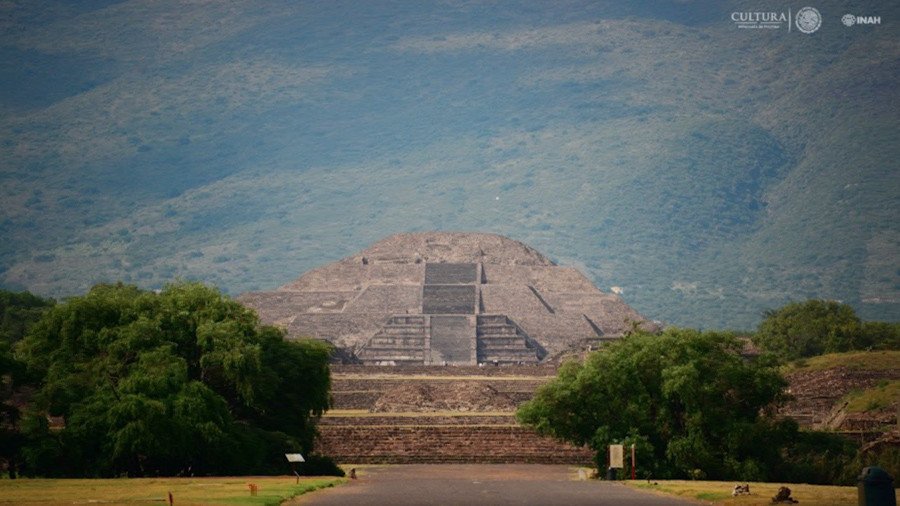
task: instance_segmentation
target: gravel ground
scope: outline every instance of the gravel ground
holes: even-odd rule
[[[360,467],[358,473],[359,479],[338,487],[309,493],[288,504],[293,505],[371,505],[376,506],[435,505],[646,505],[673,506],[695,504],[686,501],[633,490],[620,484],[593,480],[580,481],[575,467],[553,465],[472,465],[405,465]]]

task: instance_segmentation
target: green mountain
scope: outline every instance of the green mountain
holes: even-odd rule
[[[0,5],[0,285],[58,297],[82,292],[98,281],[122,279],[152,289],[176,277],[208,281],[233,294],[278,286],[304,271],[352,253],[393,232],[432,230],[484,231],[508,235],[587,273],[601,288],[622,287],[624,300],[649,317],[680,325],[747,328],[756,324],[765,309],[812,296],[848,301],[867,319],[900,320],[900,138],[898,5],[818,1],[822,27],[808,35],[785,23],[775,29],[740,29],[731,16],[748,10],[745,2],[692,1],[432,2],[264,2],[114,1],[64,2],[21,0]],[[846,13],[881,16],[882,24],[844,26],[839,19]],[[803,5],[778,4],[759,10],[796,13]]]

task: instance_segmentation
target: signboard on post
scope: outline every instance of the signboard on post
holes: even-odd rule
[[[609,445],[609,468],[616,468],[620,469],[624,468],[624,446],[620,444],[615,445]]]
[[[296,464],[306,462],[301,453],[286,453],[285,456],[287,460],[291,465],[292,470],[296,477],[296,482],[299,483],[300,476],[296,469]]]

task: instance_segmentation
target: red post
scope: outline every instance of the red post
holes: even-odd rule
[[[631,444],[631,479],[634,480],[636,479],[636,462],[635,458],[636,454],[635,449],[635,444]]]

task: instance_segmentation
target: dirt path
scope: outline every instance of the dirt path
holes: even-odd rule
[[[693,503],[632,490],[620,484],[593,480],[579,481],[575,467],[553,465],[473,465],[404,465],[367,467],[359,469],[359,479],[338,487],[309,493],[288,504],[296,506],[329,505],[370,505],[374,506],[440,505],[640,505],[679,506]]]

